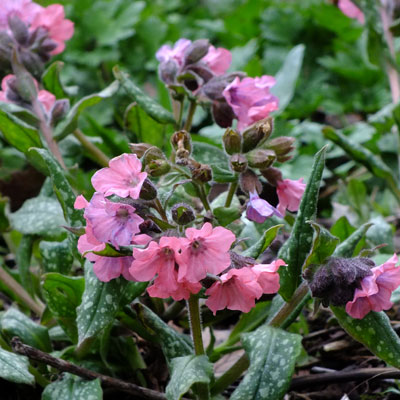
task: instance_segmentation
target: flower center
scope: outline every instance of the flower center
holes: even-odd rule
[[[195,239],[191,244],[191,248],[193,253],[200,253],[204,248],[203,240],[201,239]]]
[[[129,211],[125,208],[119,208],[116,213],[116,217],[122,222],[126,222],[129,218]]]

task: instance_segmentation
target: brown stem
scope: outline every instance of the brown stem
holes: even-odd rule
[[[91,142],[88,139],[80,129],[76,129],[73,133],[74,135],[86,150],[91,154],[94,159],[100,166],[104,167],[108,167],[109,162],[109,158],[96,146]]]
[[[42,362],[53,367],[62,372],[68,372],[86,379],[92,380],[98,378],[104,386],[110,387],[132,394],[135,398],[147,400],[166,400],[166,396],[160,392],[149,389],[105,375],[90,370],[76,365],[61,359],[52,356],[46,353],[27,345],[23,344],[18,337],[15,337],[10,341],[14,352],[26,356],[30,359]]]

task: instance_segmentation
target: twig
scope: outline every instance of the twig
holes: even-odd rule
[[[319,384],[324,384],[353,381],[358,381],[368,379],[385,379],[389,378],[400,379],[400,370],[393,368],[363,368],[351,371],[342,371],[297,377],[292,379],[290,390],[296,390],[304,388],[309,388]]]
[[[90,370],[73,364],[64,360],[52,356],[46,353],[27,345],[23,344],[18,337],[14,337],[11,341],[13,351],[19,354],[27,356],[30,359],[42,362],[53,367],[62,372],[68,372],[86,379],[92,380],[98,378],[104,386],[111,387],[131,394],[135,396],[135,398],[146,400],[166,400],[166,396],[163,394],[157,391],[149,389],[105,375]]]

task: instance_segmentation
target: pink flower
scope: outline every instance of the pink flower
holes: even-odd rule
[[[357,19],[361,24],[364,24],[365,20],[363,12],[351,1],[349,0],[339,0],[338,5],[339,9],[347,16],[351,18]]]
[[[353,300],[346,304],[346,311],[352,318],[361,319],[371,311],[377,311],[377,312],[390,309],[393,305],[390,299],[392,293],[400,284],[400,267],[396,267],[396,263],[398,262],[398,258],[396,254],[387,261],[381,265],[371,269],[372,275],[365,277],[361,282],[361,289],[356,289]]]
[[[101,242],[108,242],[118,249],[121,246],[126,246],[130,244],[133,236],[140,231],[139,225],[143,222],[143,219],[135,213],[135,208],[127,204],[110,202],[102,193],[96,192],[93,196],[88,206],[86,207],[84,215],[92,227],[93,233],[96,239]]]
[[[134,280],[129,272],[129,268],[131,264],[133,259],[131,256],[121,257],[112,257],[96,256],[97,258],[93,266],[93,270],[99,280],[103,282],[109,282],[110,280],[118,278],[121,274],[126,280]]]
[[[228,273],[224,274],[220,277],[221,281],[215,282],[210,288],[206,290],[205,294],[209,296],[205,303],[213,312],[215,316],[217,310],[220,310],[226,308],[233,310],[239,310],[248,313],[255,305],[255,299],[260,297],[262,295],[263,291],[257,280],[257,275],[251,268],[246,267],[239,269],[231,269]]]
[[[241,82],[238,76],[223,90],[223,95],[228,103],[232,108],[238,120],[238,130],[241,131],[256,122],[269,116],[270,113],[278,109],[278,98],[274,96],[270,93],[270,89],[275,83],[275,77],[265,75],[264,76],[254,78],[246,77]]]
[[[173,48],[168,45],[164,45],[157,51],[156,56],[157,60],[164,63],[172,60],[177,63],[180,68],[183,64],[184,57],[186,49],[190,46],[192,42],[188,39],[180,38],[175,44]]]
[[[247,204],[246,215],[248,219],[258,223],[263,223],[269,216],[270,218],[273,214],[283,219],[283,215],[274,207],[265,200],[260,198],[256,191],[252,191],[254,192],[250,192],[250,199]]]
[[[172,297],[175,301],[179,301],[183,299],[187,300],[191,294],[195,294],[199,292],[202,287],[201,283],[193,283],[185,281],[178,283],[177,287],[174,291],[171,287],[167,287],[162,281],[159,276],[154,281],[153,285],[148,288],[147,291],[151,297],[166,298]]]
[[[17,16],[23,21],[29,25],[35,17],[36,15],[42,8],[39,4],[34,3],[30,0],[0,0],[0,30],[8,30],[8,18],[13,15]]]
[[[201,61],[203,61],[215,75],[223,75],[228,69],[230,65],[232,60],[232,56],[230,51],[224,48],[215,48],[214,46],[210,45],[208,52],[202,59]]]
[[[110,160],[109,167],[101,169],[94,174],[91,181],[93,186],[97,191],[105,194],[105,196],[109,196],[113,194],[124,198],[129,196],[134,199],[139,198],[140,191],[143,183],[147,176],[147,173],[141,172],[142,164],[135,154],[127,154],[125,153]]]
[[[270,294],[278,292],[280,285],[279,281],[280,277],[277,271],[282,265],[287,265],[282,259],[278,259],[270,264],[257,264],[252,267],[252,271],[256,274],[257,278],[257,282],[261,287],[264,294]]]
[[[185,231],[186,238],[181,238],[182,248],[182,252],[176,256],[179,264],[178,282],[186,281],[196,283],[205,277],[209,273],[217,275],[226,269],[231,263],[229,252],[230,247],[235,240],[235,235],[230,231],[222,227],[213,228],[211,224],[206,222],[201,229],[189,228]]]
[[[74,26],[73,22],[65,18],[64,6],[58,4],[54,4],[45,8],[41,8],[39,12],[37,12],[33,20],[30,28],[33,30],[40,27],[44,28],[49,32],[49,36],[58,46],[50,53],[54,55],[61,53],[65,48],[65,44],[64,42],[72,37],[74,32]]]
[[[93,233],[92,227],[90,223],[88,222],[86,227],[85,234],[79,237],[78,242],[78,251],[86,258],[90,261],[95,261],[100,257],[92,252],[98,252],[104,250],[106,246],[106,244],[97,240]]]
[[[277,207],[278,211],[282,214],[285,214],[285,210],[287,209],[293,212],[298,210],[306,185],[303,182],[303,177],[298,180],[285,179],[277,182],[277,194],[279,199],[279,203]]]

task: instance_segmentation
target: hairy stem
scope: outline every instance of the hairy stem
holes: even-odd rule
[[[189,108],[188,115],[183,128],[185,130],[189,133],[192,126],[192,123],[195,112],[197,106],[196,101],[192,100],[190,102]]]
[[[80,129],[76,129],[73,133],[74,135],[82,145],[85,150],[92,156],[93,160],[103,167],[108,167],[109,162],[109,158],[96,146],[91,142],[88,139]]]
[[[237,180],[235,181],[230,183],[229,190],[226,200],[225,205],[225,207],[230,207],[233,197],[236,192],[237,186],[238,186],[238,182]]]

